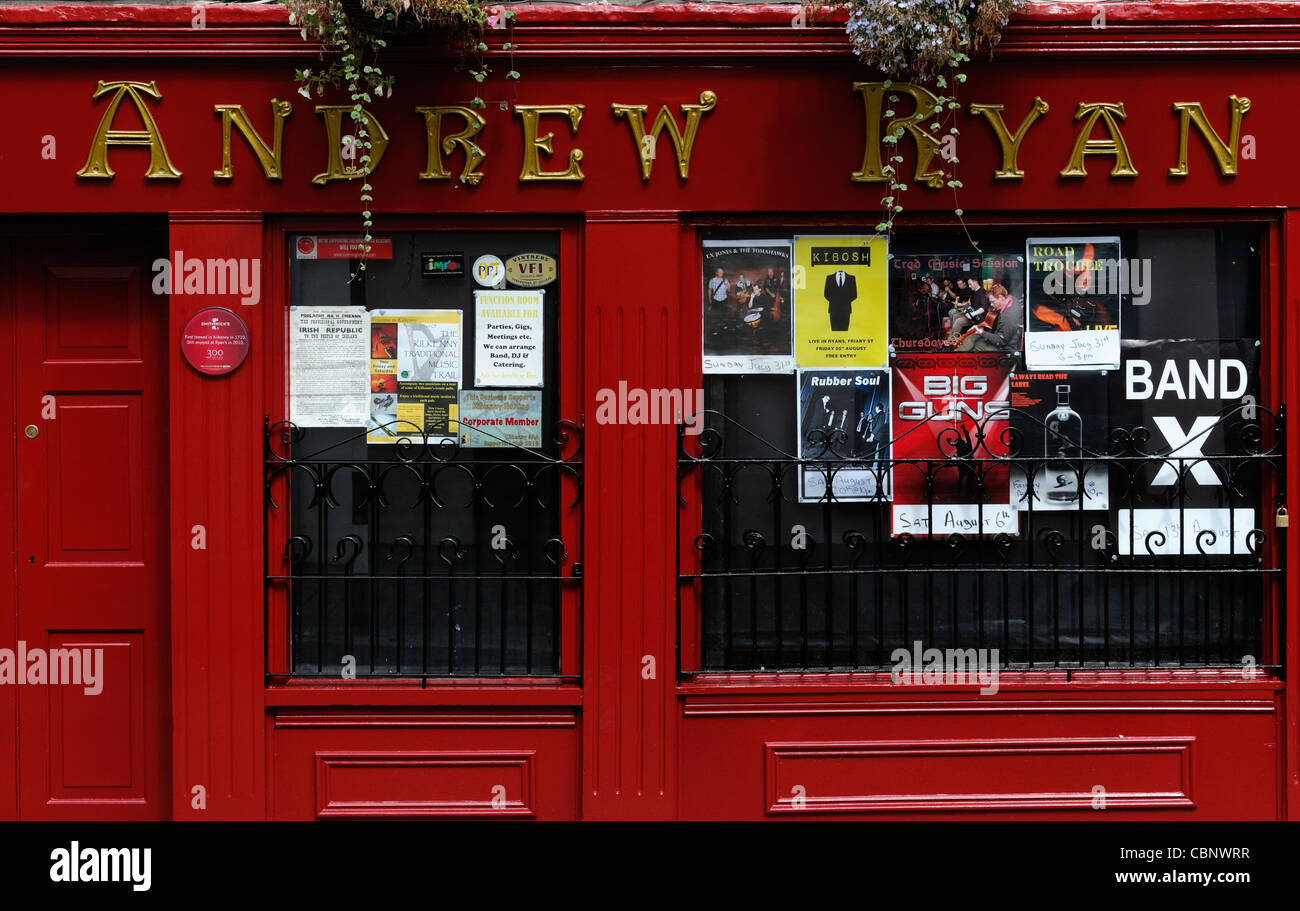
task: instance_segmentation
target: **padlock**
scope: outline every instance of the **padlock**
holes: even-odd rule
[[[1275,517],[1275,525],[1279,528],[1287,528],[1289,525],[1289,517],[1285,507],[1279,507]]]

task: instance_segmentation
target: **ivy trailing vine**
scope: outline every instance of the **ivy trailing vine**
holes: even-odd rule
[[[279,0],[288,10],[290,23],[299,27],[304,40],[320,43],[322,51],[320,67],[295,69],[294,77],[304,98],[323,97],[328,90],[346,89],[352,106],[349,112],[354,132],[343,137],[343,157],[354,162],[348,166],[361,180],[360,197],[364,251],[369,254],[373,223],[373,187],[370,181],[372,144],[363,111],[373,98],[392,97],[395,78],[382,70],[378,59],[390,36],[428,31],[444,33],[461,59],[461,64],[480,86],[486,81],[490,71],[485,57],[489,47],[483,40],[486,29],[509,28],[508,38],[513,38],[514,12],[497,5],[485,5],[486,0]],[[514,68],[515,44],[507,40],[501,48],[509,54],[510,67],[505,78],[518,81],[520,75]],[[476,110],[487,106],[479,93],[468,104]],[[508,101],[499,102],[502,109],[508,109]],[[365,270],[364,258],[358,268]]]
[[[941,149],[938,168],[942,176],[932,182],[954,191],[954,213],[960,222],[963,215],[956,193],[963,187],[957,175],[956,140],[960,132],[955,119],[961,105],[956,96],[957,88],[968,79],[963,70],[974,54],[987,50],[991,55],[1012,12],[1027,0],[804,0],[815,14],[844,9],[849,13],[846,29],[857,57],[885,74],[884,89],[890,92],[884,116],[892,121],[882,140],[889,152],[881,172],[888,180],[886,194],[881,199],[883,214],[876,233],[891,234],[896,217],[903,212],[902,194],[909,189],[897,170],[904,160],[897,146],[906,129],[892,122],[900,95],[892,91],[895,82],[908,82],[925,88],[935,97],[925,126]]]

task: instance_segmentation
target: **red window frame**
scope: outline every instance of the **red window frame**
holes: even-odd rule
[[[1260,404],[1275,411],[1284,398],[1285,378],[1291,368],[1285,343],[1282,280],[1284,208],[1264,212],[1232,210],[1109,212],[1021,212],[965,213],[960,222],[955,216],[937,217],[931,213],[899,215],[893,229],[904,236],[909,229],[1024,229],[1026,233],[1106,226],[1255,225],[1261,235],[1260,268]],[[683,218],[682,245],[681,321],[684,328],[682,375],[698,389],[703,386],[699,277],[703,268],[702,241],[709,230],[754,231],[755,235],[852,232],[875,233],[871,218],[837,213],[809,216],[757,213]],[[904,690],[920,684],[893,684],[888,672],[784,672],[780,673],[696,672],[683,678],[680,668],[701,665],[701,610],[699,585],[678,583],[678,694],[688,695],[744,691],[781,693],[818,692],[840,689],[881,688]],[[1129,669],[1005,671],[999,674],[1001,687],[1114,683],[1158,683],[1162,685],[1224,683],[1281,692],[1285,668],[1284,612],[1287,606],[1274,587],[1263,605],[1263,654],[1259,666],[1282,667],[1282,672],[1258,672],[1252,679],[1233,669]],[[700,509],[678,510],[680,525],[678,558],[681,566],[694,565],[693,541],[702,530]],[[1282,592],[1287,590],[1291,568],[1285,565],[1285,541],[1275,534],[1268,537],[1266,557],[1284,566]],[[688,502],[701,503],[697,473],[685,493]],[[926,692],[964,691],[970,685],[925,685]],[[1262,500],[1268,504],[1281,487],[1275,475]]]
[[[520,678],[390,679],[358,678],[327,682],[286,677],[290,659],[287,586],[266,585],[266,671],[283,680],[266,686],[268,704],[296,705],[367,704],[411,705],[453,703],[464,705],[563,705],[580,703],[583,580],[561,586],[561,676]],[[420,232],[458,234],[477,232],[541,232],[559,235],[558,281],[560,286],[558,415],[561,420],[582,421],[583,382],[580,232],[574,220],[530,217],[457,216],[453,217],[395,217],[386,218],[377,236]],[[293,234],[358,235],[356,216],[349,219],[334,217],[289,217],[270,220],[264,233],[265,285],[263,299],[267,306],[279,307],[279,317],[267,320],[268,365],[265,394],[271,423],[288,419],[288,309],[291,299],[289,250]],[[289,527],[288,510],[277,510],[269,517],[265,554],[268,568],[282,560]],[[583,510],[565,509],[560,519],[564,541],[583,541]],[[578,491],[572,479],[561,477],[561,503],[572,503]],[[278,502],[285,502],[287,479],[273,481],[271,492]],[[570,568],[581,562],[581,548],[567,561]]]

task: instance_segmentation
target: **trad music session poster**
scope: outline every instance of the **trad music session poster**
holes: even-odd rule
[[[890,342],[896,354],[921,353],[1018,353],[1021,349],[1024,315],[1024,257],[1017,254],[929,253],[889,255],[889,318]]]

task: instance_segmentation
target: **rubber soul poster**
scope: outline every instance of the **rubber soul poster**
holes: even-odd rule
[[[878,236],[800,236],[795,239],[794,295],[795,303],[795,362],[801,367],[883,367],[888,365],[887,303],[887,238]]]

